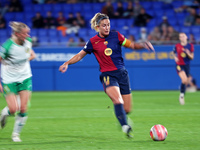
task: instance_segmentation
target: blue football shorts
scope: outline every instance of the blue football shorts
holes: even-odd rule
[[[188,78],[190,74],[190,65],[176,65],[176,70],[179,75],[179,73],[180,71],[184,71],[186,74]]]
[[[104,90],[105,92],[106,90],[106,88],[112,86],[118,86],[120,89],[120,93],[123,95],[129,94],[131,93],[131,89],[130,84],[128,72],[125,68],[123,68],[113,71],[105,72],[101,73],[100,78],[101,83],[103,84]]]

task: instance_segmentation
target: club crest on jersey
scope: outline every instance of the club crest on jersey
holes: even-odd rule
[[[30,52],[30,48],[26,48],[25,52],[28,53]]]
[[[108,56],[112,55],[112,49],[108,48],[106,48],[104,52],[106,56]]]
[[[108,41],[106,41],[105,40],[104,45],[108,45]]]
[[[185,58],[186,56],[187,55],[183,52],[179,55],[181,55],[181,57]]]

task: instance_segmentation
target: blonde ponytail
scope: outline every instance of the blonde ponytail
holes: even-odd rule
[[[11,21],[10,20],[9,25],[11,28],[13,32],[22,32],[20,31],[24,28],[28,28],[30,31],[30,28],[25,24],[21,22]]]
[[[105,19],[109,19],[109,17],[105,14],[100,13],[96,13],[93,18],[92,18],[90,22],[91,24],[91,29],[93,29],[97,32],[99,32],[97,26],[99,26],[101,21],[101,20]]]

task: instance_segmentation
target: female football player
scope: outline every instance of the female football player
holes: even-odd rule
[[[152,44],[148,42],[140,43],[140,44],[132,42],[116,31],[110,31],[110,21],[108,16],[104,14],[98,13],[91,19],[91,28],[99,33],[93,37],[86,43],[85,47],[81,51],[68,61],[61,65],[59,69],[62,73],[66,72],[69,65],[73,64],[79,61],[88,54],[94,54],[99,64],[101,73],[100,80],[103,85],[105,92],[109,97],[112,101],[114,105],[115,115],[122,127],[122,131],[129,137],[131,137],[131,133],[132,129],[130,125],[127,124],[127,119],[126,115],[131,111],[131,105],[132,99],[131,90],[130,86],[128,73],[125,68],[123,58],[122,59],[121,46],[133,49],[141,49],[146,48],[154,51]]]
[[[29,34],[30,29],[26,24],[19,22],[10,22],[10,26],[12,29],[12,37],[5,42],[1,48],[0,54],[1,66],[1,72],[2,86],[0,86],[3,91],[8,107],[5,107],[1,112],[0,122],[1,124],[1,128],[5,127],[6,119],[9,115],[13,115],[16,111],[20,110],[19,114],[16,117],[13,131],[12,136],[12,140],[15,142],[21,142],[20,133],[27,119],[27,103],[30,97],[32,89],[32,78],[31,80],[32,75],[29,61],[35,56],[34,51],[32,49],[31,37],[30,39]],[[16,97],[18,94],[20,97],[20,103],[21,105],[19,109]]]
[[[176,69],[179,76],[181,80],[180,92],[179,101],[181,105],[183,105],[185,104],[184,97],[185,92],[187,83],[188,83],[188,78],[190,74],[190,62],[194,57],[194,49],[193,44],[188,43],[187,40],[187,35],[184,33],[179,33],[179,37],[180,43],[176,44],[174,48],[174,59],[176,63]]]

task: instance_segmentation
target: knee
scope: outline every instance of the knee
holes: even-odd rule
[[[183,79],[182,82],[182,84],[187,84],[188,79],[187,81],[187,79]]]
[[[21,113],[25,113],[27,111],[26,107],[21,107],[20,110]]]
[[[9,108],[10,115],[11,114],[15,114],[15,112],[19,109],[12,107],[14,108]]]

